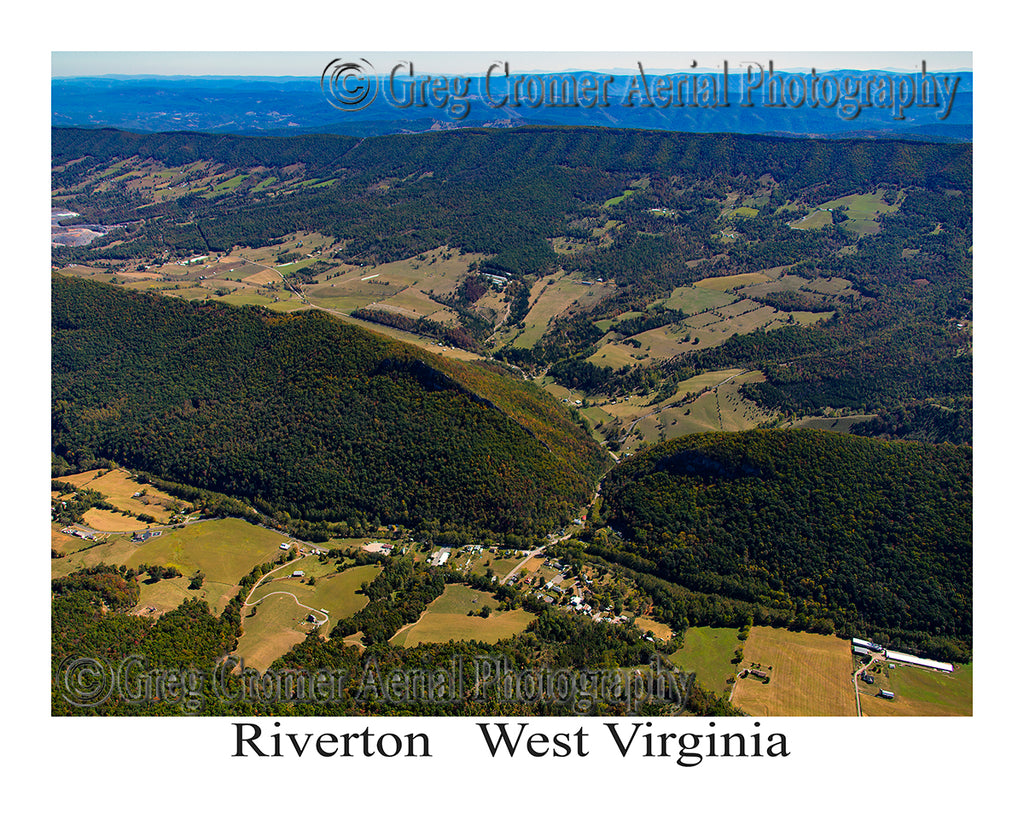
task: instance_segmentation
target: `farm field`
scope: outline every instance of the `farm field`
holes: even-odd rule
[[[753,300],[757,296],[785,290],[801,290],[806,297],[823,303],[834,297],[854,297],[858,295],[845,279],[816,279],[812,281],[785,275],[786,265],[755,272],[701,279],[693,284],[677,287],[667,299],[654,302],[650,306],[683,311],[690,316],[681,321],[644,331],[625,339],[619,337],[615,331],[617,325],[628,318],[644,315],[636,312],[594,323],[605,335],[587,361],[593,364],[613,368],[666,360],[687,352],[719,346],[735,335],[761,330],[768,331],[793,324],[805,325],[828,319],[833,312],[781,311]]]
[[[489,568],[495,576],[502,578],[509,572],[523,559],[519,556],[507,557],[501,557],[494,549],[486,549],[469,559],[468,570],[473,574],[485,576]],[[465,558],[453,553],[452,559],[457,561],[460,568]]]
[[[641,617],[634,618],[634,625],[643,633],[649,631],[653,634],[655,638],[666,641],[671,639],[673,635],[672,629],[668,625],[649,618]]]
[[[846,218],[841,224],[859,236],[877,234],[881,229],[878,219],[881,215],[897,211],[905,198],[905,192],[899,193],[891,205],[884,200],[888,193],[882,189],[870,194],[851,195],[824,202],[806,216],[790,224],[794,229],[817,229],[834,223],[833,210],[839,207],[847,207]]]
[[[471,640],[490,642],[507,638],[524,631],[535,616],[521,609],[497,612],[498,603],[492,594],[476,590],[464,585],[447,585],[443,594],[431,603],[417,622],[398,631],[390,641],[393,645],[411,647],[423,643]],[[471,616],[470,612],[479,610],[486,605],[491,607],[490,617]]]
[[[512,339],[512,347],[523,348],[532,347],[543,335],[553,318],[574,309],[586,309],[593,306],[615,289],[613,284],[593,282],[585,285],[580,279],[571,278],[561,271],[553,276],[545,277],[537,281],[531,290],[530,299],[530,309],[523,321],[525,328]]]
[[[744,646],[742,668],[748,668],[756,662],[769,675],[770,681],[766,684],[751,675],[737,680],[732,698],[733,704],[752,716],[856,716],[856,702],[851,679],[853,669],[849,642],[833,635],[822,635],[765,627],[753,627]]]
[[[833,220],[832,213],[826,209],[818,208],[789,224],[791,228],[801,230],[810,230],[819,229],[833,224]]]
[[[735,288],[751,284],[767,282],[772,276],[768,275],[769,270],[762,272],[754,272],[715,277],[710,277],[695,281],[693,287],[724,292]]]
[[[51,525],[51,550],[65,556],[71,553],[83,550],[95,545],[94,542],[85,540],[72,535],[64,534],[61,530],[65,527],[61,524],[54,522]]]
[[[85,525],[97,530],[108,532],[128,532],[141,531],[148,528],[149,524],[141,521],[125,512],[119,512],[94,508],[86,510],[81,516]]]
[[[130,472],[119,468],[110,470],[96,470],[60,477],[60,481],[71,484],[79,488],[86,488],[100,492],[114,506],[133,515],[146,514],[152,517],[159,523],[167,523],[174,510],[185,508],[186,504],[147,484],[142,484],[132,478]],[[109,528],[114,531],[127,530],[131,527],[125,524],[130,520],[115,514],[116,520],[111,521],[117,525]],[[102,530],[106,527],[89,523],[89,525]],[[138,528],[145,528],[145,524],[137,521],[131,521],[139,524]],[[100,512],[104,510],[90,510],[90,512]]]
[[[693,285],[684,285],[675,289],[667,300],[660,303],[667,309],[678,310],[691,314],[698,313],[704,310],[725,306],[736,300],[733,296],[724,293],[716,288],[700,287]]]
[[[803,417],[783,424],[782,428],[800,428],[817,429],[829,431],[848,433],[855,424],[868,421],[877,416],[868,413],[867,415],[851,415],[838,417],[816,416]]]
[[[313,627],[311,623],[305,622],[307,612],[297,607],[290,598],[281,595],[272,597],[261,603],[253,615],[253,609],[247,609],[242,618],[243,633],[233,654],[244,660],[245,665],[261,672],[266,670],[273,662],[304,640]]]
[[[156,611],[147,613],[158,614],[166,603],[174,601],[172,608],[188,596],[207,600],[215,612],[221,611],[237,589],[238,581],[255,566],[274,560],[280,553],[281,534],[232,517],[195,523],[166,531],[159,536],[138,544],[126,536],[111,538],[92,547],[51,561],[51,575],[58,578],[78,569],[104,563],[127,566],[135,569],[144,564],[176,567],[183,577],[141,584],[140,609],[154,607]],[[207,576],[201,590],[187,590],[188,579],[198,570]]]
[[[357,593],[361,583],[372,581],[382,568],[375,565],[358,566],[336,572],[333,561],[325,564],[314,557],[306,557],[277,570],[250,594],[250,604],[242,612],[243,631],[236,652],[248,665],[262,671],[304,638],[316,625],[308,620],[310,612],[295,602],[318,610],[326,609],[328,619],[320,631],[325,637],[334,622],[357,612],[367,604],[369,598]],[[297,570],[304,571],[305,577],[296,579],[290,575]],[[316,577],[315,586],[307,584],[310,577]]]
[[[952,674],[900,665],[891,670],[884,663],[881,669],[874,671],[876,685],[868,685],[858,678],[862,714],[866,716],[971,716],[973,711],[973,665],[956,666]],[[886,700],[876,695],[880,687],[896,693],[896,700]]]
[[[690,433],[716,430],[733,431],[750,429],[775,417],[741,395],[742,385],[764,381],[764,375],[759,371],[744,372],[738,368],[704,373],[679,383],[674,395],[656,405],[646,405],[647,399],[636,397],[582,410],[582,414],[596,423],[602,420],[621,419],[622,425],[617,432],[611,429],[602,430],[607,436],[621,436],[621,430],[631,430],[622,448],[631,453],[641,441],[670,440]],[[698,394],[696,398],[684,404],[687,394]]]
[[[878,216],[898,210],[905,198],[905,193],[901,192],[897,195],[894,204],[889,204],[885,200],[888,191],[880,190],[870,194],[861,194],[842,197],[822,204],[819,208],[834,208],[842,206],[847,207],[847,220],[842,224],[859,235],[876,235],[881,229],[878,220]]]
[[[738,628],[692,627],[686,630],[683,646],[668,658],[677,668],[686,673],[696,672],[698,682],[706,689],[717,694],[725,692],[727,688],[727,678],[736,674],[736,666],[730,662],[736,648],[742,644],[738,639]]]
[[[740,295],[755,299],[772,293],[789,292],[797,292],[820,298],[822,302],[837,296],[846,297],[861,298],[859,292],[853,288],[849,281],[840,277],[805,279],[799,276],[791,275],[784,275],[776,279],[760,283],[743,286],[737,290]]]
[[[381,572],[381,567],[373,564],[351,567],[337,572],[334,562],[322,563],[315,557],[305,557],[277,570],[252,593],[250,600],[254,603],[269,593],[286,592],[293,595],[299,603],[319,610],[326,609],[332,621],[350,616],[364,607],[368,601],[366,597],[358,593],[361,583],[371,581]],[[292,576],[293,571],[304,571],[304,577],[298,578]],[[308,583],[310,578],[315,578],[315,586]]]

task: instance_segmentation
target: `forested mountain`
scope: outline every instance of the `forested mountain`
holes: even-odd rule
[[[450,361],[343,323],[316,311],[289,316],[274,315],[260,309],[196,303],[129,292],[110,286],[55,275],[52,282],[53,449],[72,465],[101,456],[164,478],[246,499],[261,511],[309,521],[374,521],[415,525],[437,520],[483,532],[536,536],[563,521],[587,499],[606,457],[551,399],[533,386],[482,367]]]
[[[602,482],[609,524],[621,530],[624,541],[618,557],[627,564],[693,589],[772,606],[790,607],[801,613],[804,628],[819,618],[838,628],[868,628],[891,635],[917,632],[969,641],[972,629],[971,452],[969,447],[908,442],[886,442],[855,436],[806,430],[696,434],[655,446],[615,468]]]
[[[811,185],[819,202],[863,186],[883,184],[937,189],[969,185],[971,145],[798,140],[745,136],[537,127],[512,131],[462,130],[440,134],[396,135],[363,139],[329,135],[284,138],[223,136],[179,133],[141,135],[111,130],[52,129],[52,158],[55,165],[84,158],[54,178],[55,185],[72,186],[100,162],[138,157],[177,166],[204,159],[237,168],[292,169],[303,166],[307,177],[334,179],[332,186],[299,191],[286,197],[246,196],[236,202],[193,197],[146,207],[147,226],[122,251],[139,254],[167,244],[186,252],[226,251],[238,244],[265,243],[298,227],[349,240],[349,257],[372,261],[400,259],[443,244],[495,256],[492,267],[515,274],[542,272],[557,261],[547,239],[565,232],[569,213],[619,194],[625,181],[634,174],[669,174],[681,183],[707,182],[717,177],[755,179],[768,174],[777,182],[782,200]],[[94,217],[113,221],[133,215],[138,202],[122,199],[94,212]]]

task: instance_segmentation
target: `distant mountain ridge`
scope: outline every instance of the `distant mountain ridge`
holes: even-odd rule
[[[778,108],[767,105],[759,97],[766,85],[743,96],[744,79],[736,74],[665,74],[660,97],[656,92],[657,75],[610,74],[603,105],[562,105],[547,98],[533,108],[525,95],[527,87],[537,91],[539,84],[520,83],[518,90],[524,99],[515,105],[515,78],[494,77],[487,88],[481,76],[465,76],[468,84],[423,98],[405,86],[400,87],[401,108],[389,96],[387,75],[373,78],[377,90],[372,102],[360,110],[341,110],[330,103],[318,77],[125,77],[53,78],[51,125],[65,127],[112,127],[144,132],[179,130],[276,135],[316,132],[365,136],[470,127],[513,127],[523,125],[585,125],[677,131],[831,137],[899,137],[945,141],[970,141],[973,123],[973,85],[971,72],[928,72],[937,77],[946,77],[955,90],[948,110],[918,106],[918,98],[896,117],[890,108],[866,107],[848,118],[833,106],[813,106],[794,97]],[[812,95],[825,78],[852,81],[890,77],[896,82],[919,75],[885,72],[844,71],[815,74],[776,72],[777,86],[784,80]],[[535,75],[539,81],[560,83],[586,77],[594,71]],[[694,104],[678,95],[698,90],[702,78],[718,99],[703,95],[703,104]],[[501,106],[492,105],[512,91],[512,96]]]

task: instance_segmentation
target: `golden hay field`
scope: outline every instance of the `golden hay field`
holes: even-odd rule
[[[771,676],[767,685],[751,675],[737,680],[732,698],[733,704],[752,716],[856,716],[856,703],[852,680],[853,665],[848,641],[832,635],[822,635],[765,627],[753,627],[744,645],[742,669],[757,663]]]

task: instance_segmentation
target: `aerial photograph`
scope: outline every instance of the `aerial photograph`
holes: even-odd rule
[[[704,719],[730,717],[961,717],[973,715],[973,77],[971,52],[717,54],[484,52],[80,52],[53,52],[50,109],[51,714],[55,716],[354,717],[567,717]],[[243,723],[237,745],[263,756],[257,723]],[[404,755],[417,753],[417,735],[391,735]],[[371,741],[342,733],[344,756]],[[484,730],[491,751],[515,735]]]

